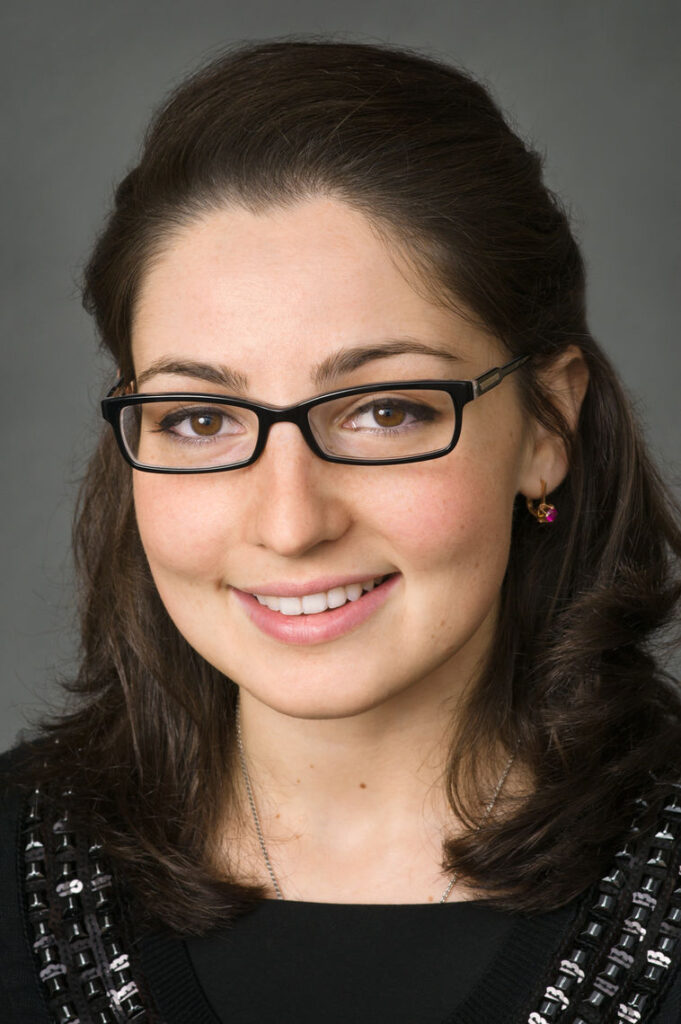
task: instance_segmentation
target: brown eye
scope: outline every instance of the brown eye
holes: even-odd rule
[[[404,410],[396,406],[384,405],[375,408],[374,415],[377,423],[382,426],[391,427],[399,426],[403,422],[404,416]]]
[[[204,412],[191,416],[189,421],[192,431],[196,434],[202,436],[212,436],[218,433],[222,425],[222,416],[212,413]]]

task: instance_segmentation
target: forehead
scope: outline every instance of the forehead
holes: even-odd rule
[[[448,350],[462,361],[478,364],[499,351],[490,335],[425,296],[425,290],[398,245],[389,246],[364,216],[337,200],[323,197],[257,214],[229,206],[182,227],[161,251],[142,281],[133,324],[133,357],[137,375],[159,359],[190,360],[229,365],[239,369],[273,400],[285,388],[287,402],[296,383],[308,395],[314,371],[326,357],[342,348],[408,337]],[[430,355],[394,356],[419,372],[435,374],[437,366]],[[389,375],[387,362],[381,369],[384,380]]]

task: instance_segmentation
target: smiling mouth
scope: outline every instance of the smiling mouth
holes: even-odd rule
[[[388,580],[398,574],[392,573],[383,576],[371,578],[363,583],[355,583],[344,586],[339,586],[324,592],[298,597],[281,597],[253,594],[252,596],[262,605],[285,616],[315,615],[342,607],[347,603],[359,600],[367,593],[379,588]]]

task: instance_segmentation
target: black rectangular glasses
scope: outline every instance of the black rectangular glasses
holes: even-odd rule
[[[522,355],[471,380],[429,380],[384,382],[330,392],[287,407],[258,404],[238,398],[195,392],[113,395],[123,384],[119,380],[101,404],[103,417],[112,425],[122,455],[134,469],[160,473],[202,473],[232,470],[252,464],[264,450],[270,427],[277,422],[295,422],[312,451],[325,461],[367,465],[386,465],[422,461],[444,456],[454,448],[460,436],[463,406],[491,390],[530,357]]]

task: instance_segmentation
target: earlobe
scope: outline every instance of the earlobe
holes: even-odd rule
[[[535,434],[534,449],[520,481],[519,491],[529,500],[545,501],[547,495],[557,488],[567,474],[569,466],[565,444],[561,436],[550,431],[537,423]]]
[[[540,376],[541,385],[546,395],[561,414],[571,433],[577,430],[579,416],[589,380],[589,372],[581,350],[575,345],[569,345]],[[546,493],[550,494],[564,480],[569,468],[568,456],[563,438],[536,421],[533,430],[532,450],[523,472],[519,490],[527,498],[545,500]]]

